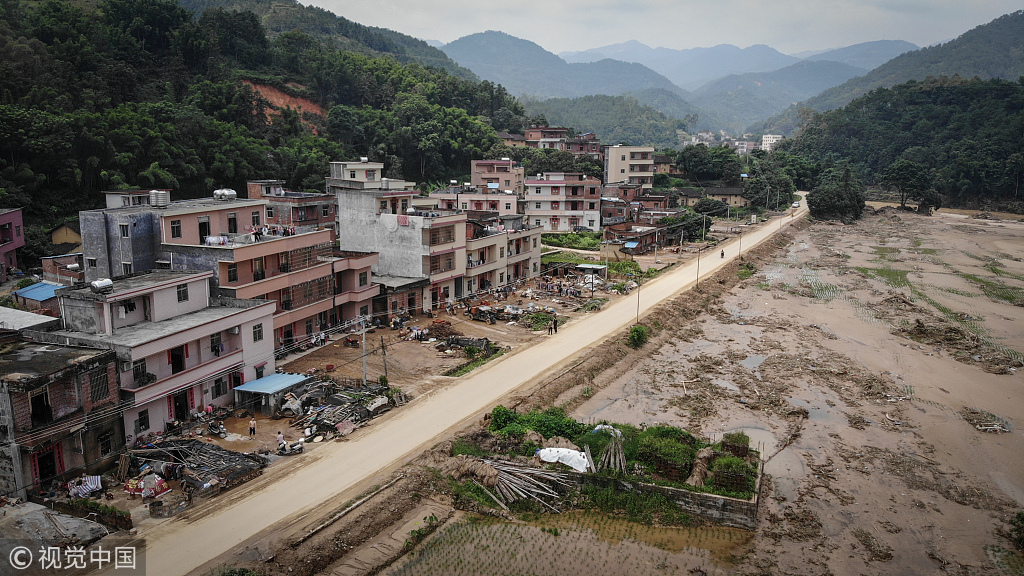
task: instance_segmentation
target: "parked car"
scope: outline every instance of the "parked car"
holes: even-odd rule
[[[796,202],[792,203],[792,205],[793,208],[798,208],[800,207],[800,203],[799,202]]]

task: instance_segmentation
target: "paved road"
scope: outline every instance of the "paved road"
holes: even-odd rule
[[[267,476],[280,476],[273,482],[241,487],[222,496],[219,510],[192,520],[175,520],[161,524],[142,534],[147,540],[147,564],[150,573],[167,576],[206,572],[211,566],[205,565],[271,527],[300,525],[304,515],[322,513],[336,508],[377,475],[436,443],[447,431],[460,428],[512,392],[532,384],[568,364],[574,356],[634,323],[638,312],[641,316],[648,310],[694,285],[699,264],[694,261],[645,284],[637,295],[622,299],[597,314],[569,324],[540,344],[517,351],[483,367],[449,387],[419,399],[397,411],[385,423],[362,430],[354,441],[326,445],[302,457],[307,462],[290,467],[288,461],[273,467]],[[804,206],[793,214],[771,221],[741,238],[744,252],[752,248],[807,211]],[[726,259],[720,258],[718,247],[699,259],[700,278],[710,275],[738,255],[738,241],[725,246]]]

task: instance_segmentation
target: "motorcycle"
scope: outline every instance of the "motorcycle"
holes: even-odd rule
[[[300,438],[298,441],[290,444],[286,442],[282,442],[279,444],[278,455],[284,456],[302,453],[304,449],[304,439]]]
[[[348,347],[359,348],[360,346],[360,341],[354,338],[346,337],[343,342],[344,346]]]
[[[227,438],[227,430],[220,421],[215,421],[209,423],[207,430],[209,434],[213,435],[217,435],[222,438]]]

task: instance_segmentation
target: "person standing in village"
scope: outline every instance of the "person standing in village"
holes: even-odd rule
[[[552,321],[552,325],[554,333],[557,334],[558,330],[558,322],[557,315],[553,315]]]
[[[249,426],[249,436],[250,438],[254,438],[256,429],[256,420],[254,416],[250,419]]]
[[[548,335],[552,335],[553,331],[553,326],[554,326],[553,322],[549,324],[547,328]]]
[[[285,442],[284,436],[282,432],[278,430],[277,437],[277,441],[279,446],[283,445]]]

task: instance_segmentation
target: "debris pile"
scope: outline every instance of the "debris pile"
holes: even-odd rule
[[[267,462],[262,457],[228,450],[217,445],[191,439],[179,439],[158,442],[149,447],[131,450],[130,454],[138,460],[151,464],[154,469],[161,470],[164,476],[172,476],[180,473],[182,484],[190,484],[192,488],[199,490],[218,485],[224,490],[245,482],[260,475]]]

